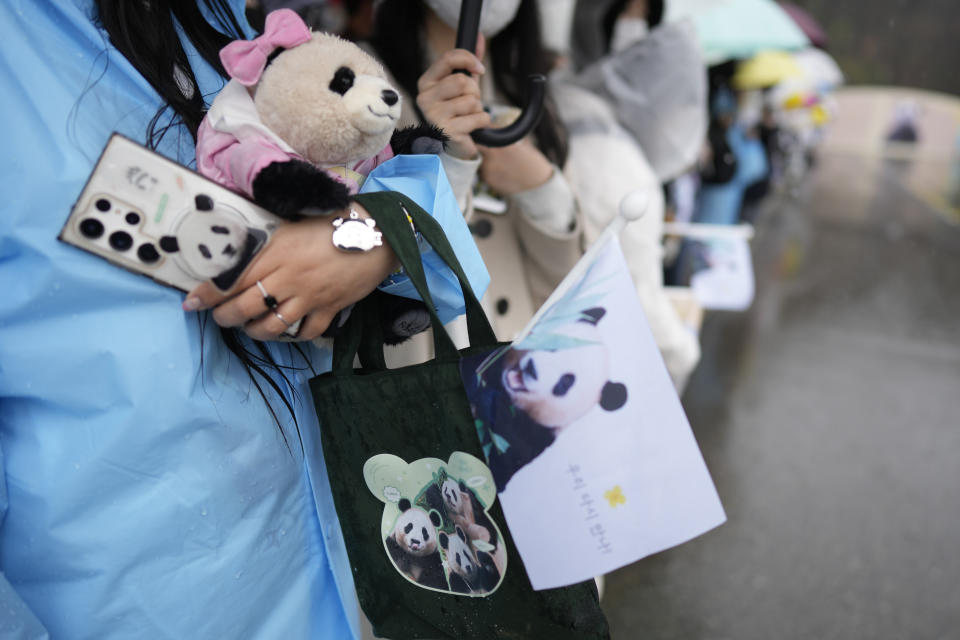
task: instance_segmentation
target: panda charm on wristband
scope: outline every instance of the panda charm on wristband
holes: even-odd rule
[[[332,242],[337,249],[346,252],[366,252],[383,245],[382,233],[376,230],[376,221],[372,218],[361,219],[356,211],[352,207],[348,218],[338,217],[331,221],[335,229],[332,236]]]

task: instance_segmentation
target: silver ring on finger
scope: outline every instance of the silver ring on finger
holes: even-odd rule
[[[293,325],[286,320],[280,312],[275,309],[274,308],[273,312],[276,317],[288,328],[286,329],[291,329]]]

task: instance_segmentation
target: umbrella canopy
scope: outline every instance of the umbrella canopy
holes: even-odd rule
[[[791,54],[781,51],[764,51],[739,64],[738,68],[731,81],[734,88],[742,90],[759,89],[771,87],[791,78],[803,78],[804,72]]]
[[[792,54],[794,62],[801,71],[801,75],[791,75],[775,85],[768,96],[769,104],[777,108],[792,109],[807,108],[818,104],[822,99],[844,83],[844,76],[838,65],[829,54],[817,48],[809,48]]]
[[[792,3],[782,2],[780,4],[782,8],[794,21],[807,37],[814,46],[824,48],[828,45],[828,37],[825,31],[815,18],[814,18],[804,9]]]
[[[747,59],[762,51],[769,50],[795,50],[810,46],[809,39],[793,19],[774,0],[670,0],[667,4],[667,21],[688,17],[693,19],[697,30],[705,61],[710,65],[733,59]]]
[[[794,59],[796,63],[803,71],[804,76],[808,78],[818,92],[823,93],[833,90],[843,84],[845,79],[842,71],[834,58],[821,49],[811,47],[794,53]]]

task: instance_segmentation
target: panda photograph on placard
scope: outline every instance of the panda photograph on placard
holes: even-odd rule
[[[564,431],[596,407],[609,412],[619,410],[627,402],[628,390],[624,384],[610,379],[609,350],[597,330],[607,312],[602,306],[594,306],[556,315],[525,340],[495,352],[476,365],[475,361],[465,362],[464,369],[473,365],[479,373],[465,376],[473,383],[467,386],[481,439],[498,491],[503,491],[515,473],[531,462],[558,439]]]
[[[535,589],[556,588],[608,572],[697,535],[720,523],[725,516],[643,311],[618,241],[613,237],[595,244],[511,344],[461,359],[461,374],[482,450],[492,474],[509,529]]]

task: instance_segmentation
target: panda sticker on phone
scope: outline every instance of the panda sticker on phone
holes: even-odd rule
[[[162,252],[181,262],[184,269],[201,278],[209,280],[222,291],[231,288],[248,264],[267,241],[268,235],[265,229],[253,227],[227,207],[218,207],[210,196],[202,194],[194,198],[195,207],[180,218],[174,233],[159,238],[159,247]]]

